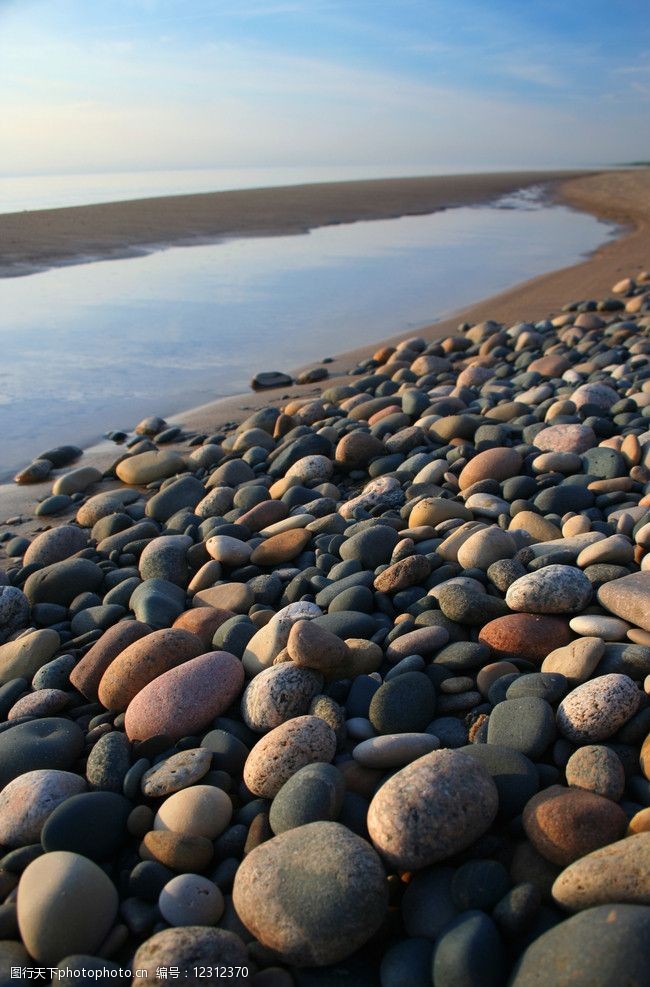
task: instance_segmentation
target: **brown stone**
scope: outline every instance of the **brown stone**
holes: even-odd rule
[[[212,859],[213,853],[212,842],[204,837],[187,835],[166,830],[153,830],[146,834],[140,846],[139,853],[142,860],[154,860],[177,872],[188,873],[199,873],[205,869]]]
[[[216,630],[226,621],[236,615],[231,611],[208,606],[203,606],[186,611],[173,622],[173,628],[187,631],[198,637],[202,642],[204,650],[210,649]]]
[[[650,571],[640,571],[606,583],[598,591],[598,602],[613,614],[650,633]]]
[[[293,528],[272,536],[256,547],[251,554],[250,561],[252,565],[269,566],[281,564],[292,560],[298,556],[310,541],[311,533],[302,528]]]
[[[238,697],[243,686],[244,672],[241,661],[228,652],[217,651],[198,656],[164,673],[144,687],[131,702],[126,710],[125,727],[129,739],[142,741],[154,736],[164,734],[174,739],[197,734],[215,718],[225,712]]]
[[[580,637],[569,644],[554,650],[544,659],[541,668],[542,672],[558,673],[564,675],[571,684],[576,684],[584,682],[590,678],[605,652],[605,642],[599,637]]]
[[[650,905],[650,832],[641,832],[597,850],[575,861],[558,876],[553,886],[553,896],[556,902],[568,910],[576,911],[607,903],[624,903]]]
[[[416,527],[427,525],[434,527],[447,519],[458,518],[468,522],[474,519],[472,513],[461,503],[440,497],[427,497],[416,503],[409,516],[409,527]]]
[[[508,530],[512,531],[517,530],[523,530],[528,532],[535,541],[540,542],[553,541],[562,537],[562,531],[555,525],[543,517],[531,511],[520,511],[515,516],[510,523]]]
[[[506,660],[514,658],[523,658],[537,664],[541,663],[551,651],[568,644],[572,638],[567,620],[556,616],[525,614],[512,614],[497,618],[484,625],[479,634],[479,641],[489,646],[495,658]]]
[[[348,648],[344,641],[328,630],[319,626],[311,620],[302,620],[293,624],[288,638],[287,649],[289,656],[296,665],[319,672],[327,678],[339,678],[341,670],[350,657]]]
[[[257,504],[240,517],[239,517],[235,523],[246,528],[251,532],[256,533],[273,524],[284,519],[289,516],[289,509],[283,501],[279,500],[267,500]]]
[[[135,641],[121,652],[108,667],[99,684],[98,693],[99,699],[106,709],[117,711],[124,711],[131,701],[147,684],[170,669],[200,655],[203,650],[203,642],[195,635],[181,629],[165,628],[153,632]]]
[[[152,629],[147,625],[137,620],[124,620],[107,629],[100,638],[81,659],[70,674],[70,683],[90,701],[97,701],[99,684],[106,670],[115,659],[132,644],[150,634]]]
[[[581,857],[622,838],[627,828],[627,817],[621,808],[609,799],[581,789],[552,785],[531,798],[524,809],[523,824],[528,838],[542,856],[559,866],[566,866]]]
[[[229,582],[220,584],[200,591],[193,597],[192,604],[194,608],[205,607],[210,607],[222,610],[228,610],[236,614],[247,614],[254,601],[254,593],[246,583]]]
[[[251,750],[244,768],[244,782],[252,793],[263,798],[273,798],[285,782],[301,768],[308,764],[320,762],[329,763],[335,755],[337,743],[335,733],[325,721],[315,716],[306,715],[293,718],[267,733]]]
[[[395,593],[405,588],[423,583],[430,574],[431,566],[425,555],[411,555],[391,565],[379,574],[374,581],[375,590],[385,593]]]
[[[522,464],[522,457],[516,450],[508,447],[495,447],[479,453],[470,460],[460,473],[459,480],[459,486],[462,491],[484,479],[493,479],[500,481],[519,475]]]
[[[335,461],[339,467],[351,470],[366,468],[373,459],[385,454],[385,448],[380,439],[369,433],[356,429],[346,435],[338,442],[335,452]]]

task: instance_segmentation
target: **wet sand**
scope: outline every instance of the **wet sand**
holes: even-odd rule
[[[559,310],[567,302],[577,299],[607,297],[616,280],[650,266],[650,168],[636,171],[606,172],[556,182],[554,194],[558,201],[616,222],[626,227],[620,238],[606,244],[585,260],[573,266],[536,277],[454,313],[450,317],[419,329],[417,334],[429,339],[439,338],[455,329],[459,322],[475,323],[490,318],[511,324],[517,321],[539,319]],[[282,403],[286,397],[306,397],[315,395],[327,387],[347,380],[345,373],[385,343],[394,343],[415,333],[410,332],[338,355],[329,367],[330,378],[318,385],[305,385],[228,397],[174,416],[172,421],[200,431],[216,431],[225,421],[241,421],[257,408]],[[36,502],[51,490],[51,480],[24,488],[9,484],[0,486],[0,524],[15,515],[25,515],[26,521],[12,526],[12,531],[30,534],[40,527],[70,520],[68,515],[41,519],[28,517]],[[120,448],[109,442],[84,454],[78,465],[109,466],[120,453]],[[71,434],[66,441],[75,442],[75,436]],[[458,182],[474,176],[460,176]],[[483,176],[488,180],[504,176]],[[344,183],[369,185],[375,183]]]
[[[23,275],[54,266],[142,254],[168,246],[253,236],[301,234],[318,227],[351,222],[431,213],[443,209],[485,202],[527,186],[563,179],[578,172],[540,172],[534,171],[479,175],[441,176],[315,184],[163,197],[84,206],[0,214],[0,277]]]

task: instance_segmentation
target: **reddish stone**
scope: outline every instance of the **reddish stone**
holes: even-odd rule
[[[70,682],[84,697],[93,702],[97,701],[99,684],[109,665],[130,645],[151,633],[151,627],[137,620],[124,620],[108,628],[75,667],[70,674]]]
[[[210,647],[216,630],[226,621],[235,615],[233,611],[207,606],[189,610],[179,616],[174,622],[173,628],[186,630],[200,638],[205,649]]]
[[[541,663],[551,651],[568,644],[573,637],[567,620],[557,616],[525,614],[504,615],[489,622],[479,632],[479,641],[489,646],[495,659],[508,660],[514,658],[522,658],[535,663]]]
[[[546,859],[564,868],[575,860],[622,838],[625,834],[628,822],[625,812],[615,803],[609,799],[586,790],[553,785],[532,797],[524,808],[523,823],[526,834],[539,853]]]
[[[136,641],[119,654],[106,671],[100,682],[98,692],[100,702],[109,710],[124,711],[138,692],[154,679],[171,669],[201,654],[203,645],[199,637],[181,629],[164,628],[153,632],[140,640]]]

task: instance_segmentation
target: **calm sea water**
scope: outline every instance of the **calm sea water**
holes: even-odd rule
[[[453,168],[440,168],[418,165],[392,167],[351,166],[194,169],[59,175],[0,176],[0,213],[71,206],[151,197],[231,190],[235,189],[396,177],[470,173],[478,168],[463,165]],[[512,167],[479,168],[483,171],[512,171]]]
[[[5,477],[46,447],[60,442],[91,443],[109,429],[129,428],[146,413],[167,415],[246,388],[251,376],[260,370],[285,369],[400,332],[409,332],[456,309],[534,275],[571,264],[612,235],[613,228],[588,215],[537,203],[529,192],[489,206],[459,208],[431,215],[320,228],[307,235],[235,240],[208,245],[174,248],[137,258],[96,262],[0,281],[0,477]]]

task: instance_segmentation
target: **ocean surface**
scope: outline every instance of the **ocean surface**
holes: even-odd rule
[[[0,281],[0,477],[4,479],[50,445],[67,442],[90,445],[110,429],[130,429],[143,415],[157,413],[173,419],[175,412],[244,390],[258,370],[287,369],[430,323],[452,311],[536,275],[573,263],[616,233],[614,227],[563,207],[545,204],[537,189],[484,206],[464,207],[428,215],[324,227],[305,235],[228,240],[214,244],[172,248],[141,257],[88,263]]]
[[[492,172],[518,170],[509,166],[485,168],[463,166],[440,168],[419,165],[390,167],[346,166],[189,169],[85,174],[13,176],[0,176],[0,213],[53,208],[154,197],[230,190],[235,189],[383,178],[393,178],[494,171]]]

